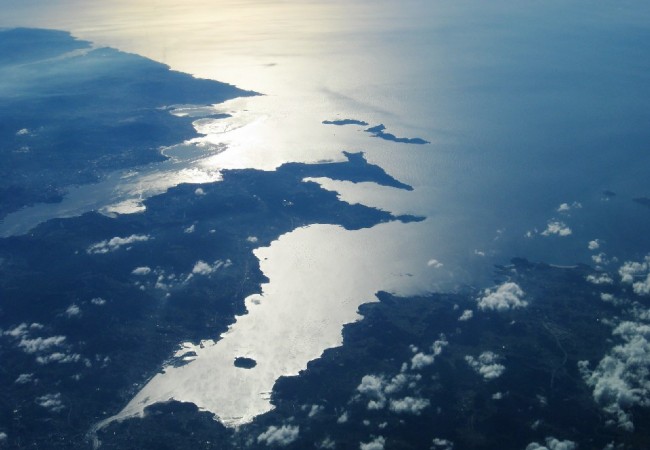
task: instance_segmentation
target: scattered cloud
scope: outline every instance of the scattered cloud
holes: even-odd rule
[[[198,188],[196,188],[194,192],[196,196],[201,196],[205,195],[205,191],[200,187]]]
[[[312,418],[324,410],[324,408],[323,406],[314,404],[313,406],[312,404],[309,412],[307,417]]]
[[[184,229],[184,233],[189,234],[194,233],[195,229],[195,224],[192,224],[192,225]]]
[[[23,373],[18,376],[14,382],[16,384],[28,384],[34,382],[34,375],[31,373]]]
[[[254,236],[248,236],[246,240],[250,243],[256,243],[258,242],[258,238]]]
[[[468,309],[466,310],[464,310],[460,317],[457,319],[460,321],[466,321],[470,320],[473,316],[473,311]]]
[[[319,443],[317,444],[317,448],[324,449],[335,449],[336,447],[336,443],[328,436]]]
[[[369,375],[364,376],[360,384],[357,388],[360,394],[369,399],[367,406],[368,410],[376,410],[383,409],[388,402],[388,397],[392,396],[408,388],[415,388],[417,381],[421,380],[421,375],[415,375],[403,373],[399,373],[388,381],[385,377],[381,376]]]
[[[431,450],[453,450],[454,445],[452,441],[445,439],[438,438],[434,438],[432,442]]]
[[[594,263],[598,265],[605,265],[610,263],[610,261],[607,257],[607,256],[604,252],[600,252],[600,253],[592,255],[591,258]]]
[[[591,274],[586,277],[586,281],[596,285],[611,284],[613,284],[613,280],[608,274],[604,273],[602,273],[595,275]]]
[[[37,398],[35,400],[38,405],[51,411],[52,412],[60,412],[65,408],[60,393],[53,394],[47,394]]]
[[[75,353],[71,354],[59,352],[55,352],[48,355],[36,357],[36,362],[43,365],[56,362],[57,363],[72,363],[77,362],[81,359],[81,355]]]
[[[106,304],[106,300],[100,297],[96,297],[96,298],[91,299],[91,303],[94,305],[98,306],[102,306]]]
[[[650,255],[647,255],[642,262],[627,261],[619,268],[619,272],[622,282],[628,284],[632,284],[634,292],[638,295],[646,295],[650,294]]]
[[[600,248],[600,243],[599,239],[595,239],[588,242],[588,249],[594,251],[592,250],[596,250]]]
[[[348,412],[346,411],[345,411],[338,417],[337,422],[338,424],[342,424],[347,422],[349,418]]]
[[[427,266],[435,268],[439,268],[443,267],[443,264],[437,260],[435,259],[431,259],[427,262]]]
[[[572,209],[581,209],[583,205],[579,202],[574,201],[570,204],[568,203],[563,203],[555,210],[558,212],[568,212]]]
[[[383,391],[387,382],[382,376],[369,375],[362,376],[361,382],[357,388],[359,392],[369,398],[368,409],[382,409],[385,405],[386,399]]]
[[[21,324],[11,329],[4,332],[3,331],[3,335],[10,336],[15,338],[22,337],[27,335],[29,331],[28,325],[25,323],[21,323]]]
[[[485,289],[483,297],[478,299],[478,307],[482,310],[493,310],[502,311],[525,307],[529,304],[521,298],[525,295],[523,290],[514,282],[506,282],[494,289]]]
[[[29,130],[26,128],[22,128],[16,132],[16,136],[23,136],[29,134]]]
[[[400,414],[408,414],[419,415],[421,411],[430,405],[429,399],[417,398],[408,396],[401,399],[391,399],[389,407],[390,411]]]
[[[25,353],[31,354],[39,352],[48,352],[51,348],[63,346],[66,340],[65,336],[54,336],[45,338],[39,337],[31,339],[26,337],[22,337],[18,345]]]
[[[489,351],[487,351],[480,354],[478,358],[469,355],[465,356],[466,362],[480,375],[486,380],[490,380],[495,379],[502,375],[505,370],[505,366],[497,362],[501,359],[499,355]]]
[[[215,261],[212,265],[201,260],[199,260],[194,266],[192,270],[192,274],[197,275],[208,275],[214,272],[224,265],[224,262],[219,260]]]
[[[540,444],[536,442],[530,443],[526,448],[526,450],[575,450],[577,447],[576,443],[568,440],[561,441],[553,437],[547,437],[545,440],[545,444]]]
[[[502,392],[497,392],[492,395],[492,399],[496,400],[500,400],[503,399],[504,396]]]
[[[151,268],[147,266],[142,266],[134,268],[131,273],[134,275],[143,276],[145,276],[151,273]]]
[[[0,432],[0,443],[6,442],[8,440],[8,436],[7,433],[3,432]]]
[[[547,225],[546,229],[541,233],[543,236],[547,236],[556,235],[562,237],[568,236],[572,234],[572,230],[564,223],[560,221],[550,221]]]
[[[264,443],[269,446],[275,445],[276,446],[285,446],[297,440],[299,433],[299,426],[284,425],[280,427],[269,426],[268,429],[257,437],[257,443]]]
[[[580,361],[578,365],[584,380],[593,390],[593,396],[596,401],[611,418],[608,422],[630,432],[635,428],[632,419],[631,408],[637,406],[646,407],[650,406],[650,325],[637,322],[624,321],[614,329],[613,335],[621,338],[623,343],[614,347],[598,364],[594,370],[590,371],[588,361]]]
[[[385,443],[385,439],[383,436],[379,436],[369,442],[365,443],[360,443],[359,449],[362,450],[384,450]]]
[[[66,309],[65,314],[68,318],[79,317],[81,316],[81,309],[76,304],[72,304]]]
[[[444,335],[441,335],[439,339],[434,342],[431,347],[431,353],[427,353],[421,352],[417,353],[412,357],[411,362],[411,369],[416,370],[420,369],[429,365],[433,364],[435,357],[439,355],[448,343]]]
[[[114,237],[109,240],[104,240],[89,246],[86,250],[88,254],[104,254],[115,251],[125,246],[140,242],[146,242],[152,238],[148,235],[142,235],[134,234],[127,237]]]

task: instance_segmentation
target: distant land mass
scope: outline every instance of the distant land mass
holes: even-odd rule
[[[321,122],[324,124],[335,125],[339,126],[348,125],[354,125],[367,126],[368,124],[367,122],[359,120],[353,119],[342,119],[340,120],[325,120]]]
[[[399,143],[412,144],[419,144],[417,145],[429,144],[430,142],[420,138],[411,138],[397,137],[390,133],[385,132],[386,127],[382,124],[364,130],[369,133],[374,137],[377,137],[382,139]]]
[[[59,202],[69,186],[93,183],[109,172],[163,160],[159,149],[198,136],[192,125],[192,118],[172,116],[164,107],[177,104],[213,104],[237,97],[256,94],[230,85],[210,80],[198,79],[186,74],[170,70],[168,66],[143,57],[108,48],[93,48],[89,42],[75,39],[68,32],[20,28],[0,31],[0,101],[3,105],[0,109],[0,219],[24,206],[40,202]]]

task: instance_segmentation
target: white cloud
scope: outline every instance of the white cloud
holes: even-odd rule
[[[383,393],[383,388],[385,384],[385,380],[383,377],[372,375],[363,376],[360,384],[356,389],[361,393],[370,396],[376,396]]]
[[[36,358],[36,362],[43,365],[55,362],[63,364],[64,363],[69,363],[78,362],[82,357],[78,354],[70,354],[58,352],[53,353],[45,356],[39,356]]]
[[[497,392],[492,395],[492,399],[496,400],[500,400],[503,399],[503,395],[504,396],[502,392]]]
[[[446,439],[436,438],[434,438],[432,442],[431,450],[453,450],[454,445],[453,442]]]
[[[32,339],[25,337],[22,338],[18,345],[25,353],[33,354],[33,353],[49,351],[52,347],[55,347],[64,345],[66,339],[65,336],[54,336],[46,338],[39,337]]]
[[[600,296],[601,300],[607,303],[611,303],[615,305],[620,305],[618,304],[624,303],[613,295],[614,294],[606,293],[601,293]]]
[[[199,260],[194,266],[192,270],[192,274],[199,275],[208,275],[214,272],[224,265],[223,261],[218,260],[212,265],[201,260]]]
[[[643,276],[647,273],[649,269],[650,259],[650,255],[647,255],[642,262],[626,261],[619,269],[619,273],[621,277],[621,281],[629,284],[633,283],[634,279]]]
[[[33,382],[34,380],[34,375],[31,373],[23,373],[18,376],[14,382],[14,383],[19,384],[28,384]]]
[[[246,240],[250,243],[256,243],[258,242],[258,238],[254,236],[248,236]]]
[[[574,450],[577,448],[576,443],[568,440],[561,441],[553,437],[547,437],[545,440],[545,444],[540,444],[536,442],[530,443],[526,448],[526,450]]]
[[[582,204],[578,202],[574,201],[574,202],[570,204],[568,203],[563,203],[555,210],[558,212],[567,212],[571,210],[572,209],[578,209],[582,208]]]
[[[96,297],[96,298],[91,299],[91,303],[94,305],[98,306],[102,306],[106,304],[106,300],[100,297]]]
[[[434,342],[431,347],[431,352],[430,354],[422,352],[417,353],[412,357],[411,362],[411,369],[417,370],[432,364],[437,356],[441,353],[444,347],[448,345],[448,341],[446,340],[445,336],[441,334],[439,339]]]
[[[195,229],[195,224],[192,224],[192,225],[184,229],[184,233],[189,234],[194,233]]]
[[[381,409],[385,406],[386,400],[385,395],[383,391],[386,385],[386,381],[382,376],[366,375],[362,377],[361,382],[357,388],[360,393],[370,398],[368,405],[368,409]]]
[[[564,223],[559,221],[552,221],[547,224],[547,228],[541,233],[544,236],[557,235],[561,237],[564,237],[572,234],[572,230]]]
[[[26,336],[28,333],[28,325],[25,323],[21,323],[21,324],[17,326],[12,329],[6,331],[2,334],[16,338]]]
[[[613,284],[613,280],[608,274],[604,273],[601,273],[597,275],[588,275],[586,278],[587,281],[593,284],[599,285],[608,284]]]
[[[602,406],[604,411],[611,416],[609,423],[617,425],[621,428],[629,431],[633,430],[634,426],[630,409],[635,406],[650,407],[650,325],[627,321],[622,323],[614,329],[613,334],[622,338],[623,343],[614,347],[599,363],[593,371],[589,370],[587,361],[579,361],[579,367],[585,381],[593,390],[593,395],[596,402]]]
[[[486,289],[482,298],[478,299],[478,307],[482,310],[493,310],[502,311],[525,307],[529,304],[522,299],[524,292],[515,282],[506,282],[494,289]]]
[[[460,321],[466,321],[470,320],[473,316],[473,311],[468,309],[469,310],[464,310],[460,317],[457,319]]]
[[[322,441],[318,444],[317,445],[318,448],[323,449],[327,449],[331,450],[336,448],[336,443],[328,436]]]
[[[269,426],[268,429],[257,437],[257,442],[269,445],[285,446],[293,442],[298,438],[299,432],[299,426],[284,425],[281,427]]]
[[[347,422],[349,418],[347,410],[338,417],[337,422],[338,424],[342,424]]]
[[[588,245],[588,249],[594,251],[592,250],[596,250],[600,248],[600,243],[599,239],[595,239],[591,241],[589,241]]]
[[[421,352],[414,355],[411,360],[411,368],[415,370],[420,369],[427,366],[432,364],[435,358],[434,355],[423,353]]]
[[[29,134],[29,130],[27,128],[23,128],[19,130],[16,133],[17,136],[23,136]]]
[[[382,436],[378,436],[373,440],[369,442],[365,443],[360,443],[360,447],[359,445],[360,450],[384,450],[385,442],[385,438]]]
[[[393,412],[400,414],[406,413],[410,414],[419,415],[421,411],[430,405],[429,399],[417,398],[408,396],[401,399],[394,399],[390,401],[389,409]]]
[[[634,283],[633,288],[634,292],[638,295],[646,295],[650,294],[650,274],[648,274],[645,279]]]
[[[151,273],[151,268],[147,266],[142,266],[134,268],[131,273],[134,275],[143,276],[145,276]]]
[[[431,259],[427,262],[427,266],[435,268],[439,268],[443,267],[443,264],[437,260],[435,259]]]
[[[65,408],[62,401],[60,392],[53,394],[47,394],[37,398],[35,400],[38,405],[49,410],[53,412],[60,412]]]
[[[202,188],[198,187],[200,188],[196,188],[194,192],[196,196],[201,196],[205,195],[205,191]]]
[[[312,404],[308,415],[308,417],[311,418],[315,416],[324,410],[324,407],[319,405],[314,404],[313,406]]]
[[[418,378],[408,374],[400,373],[393,377],[390,382],[385,385],[384,390],[384,394],[391,395],[400,392],[410,384],[412,380]]]
[[[68,318],[77,317],[81,315],[81,309],[75,304],[71,304],[66,310],[65,313]]]
[[[647,255],[642,262],[626,261],[619,269],[619,275],[620,273],[622,283],[632,284],[634,292],[638,295],[646,295],[650,294],[650,255]]]
[[[115,251],[125,246],[140,242],[145,242],[152,238],[148,235],[140,235],[134,234],[127,237],[114,237],[109,240],[104,240],[97,243],[93,244],[87,248],[87,254],[104,254]]]
[[[466,362],[479,374],[486,380],[491,380],[497,378],[502,375],[506,367],[498,363],[500,359],[499,355],[489,351],[485,352],[481,353],[477,359],[469,355],[465,356]]]

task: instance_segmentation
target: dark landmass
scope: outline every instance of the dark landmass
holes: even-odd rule
[[[289,170],[302,177],[325,177],[337,180],[345,180],[355,182],[371,181],[378,184],[385,186],[412,191],[412,187],[397,180],[386,173],[383,169],[378,166],[368,164],[364,156],[363,152],[352,153],[343,151],[348,161],[337,163],[330,162],[320,165],[306,165],[298,163],[288,163],[283,166],[283,170]]]
[[[613,197],[615,197],[617,194],[614,192],[610,190],[606,190],[602,192],[603,195],[610,198]]]
[[[76,40],[67,33],[59,31],[20,28],[0,31],[0,124],[0,219],[21,207],[38,202],[59,202],[69,186],[96,182],[103,175],[112,171],[163,160],[158,148],[177,143],[196,136],[191,117],[174,117],[163,107],[175,104],[214,104],[239,96],[256,95],[227,84],[201,79],[170,70],[167,66],[142,57],[108,48],[92,49],[89,42]]]
[[[646,197],[640,197],[638,198],[633,198],[633,201],[642,206],[650,208],[650,198]]]
[[[245,357],[237,357],[234,362],[234,366],[241,368],[248,369],[254,368],[257,364],[257,363],[254,359]]]
[[[430,142],[420,138],[405,138],[397,137],[390,133],[383,131],[386,129],[384,125],[382,124],[364,130],[369,133],[374,137],[377,137],[385,140],[408,144],[417,144],[421,145],[425,144],[429,144]]]
[[[429,449],[434,438],[451,440],[455,450],[484,449],[522,450],[531,442],[543,442],[548,435],[577,442],[580,449],[601,449],[611,442],[619,443],[621,449],[650,449],[650,439],[644,426],[650,418],[648,410],[634,409],[637,430],[629,433],[605,424],[608,417],[594,401],[578,370],[577,361],[588,360],[593,366],[612,348],[612,329],[604,319],[623,314],[621,308],[602,301],[598,293],[584,278],[593,272],[586,265],[570,270],[518,259],[513,266],[498,268],[498,282],[509,280],[517,282],[526,293],[529,307],[505,312],[477,311],[475,299],[480,293],[444,294],[407,298],[378,293],[379,302],[361,306],[362,321],[344,327],[344,346],[328,350],[299,375],[280,379],[274,388],[272,397],[275,409],[234,432],[217,423],[210,425],[211,414],[197,411],[194,406],[175,402],[151,406],[146,417],[113,424],[101,433],[105,448],[152,448],[160,442],[169,442],[168,448],[181,449],[190,443],[198,448],[210,448],[202,443],[209,442],[221,449],[268,448],[256,438],[271,426],[299,427],[299,437],[284,448],[291,449],[312,448],[328,439],[339,448],[354,449],[378,436],[386,437],[385,449]],[[415,374],[412,370],[402,371],[402,364],[411,360],[414,346],[425,352],[442,334],[448,343],[432,364],[419,370],[413,387],[404,387],[390,398],[410,396],[429,400],[430,404],[418,414],[398,413],[386,407],[370,410],[367,398],[359,395],[357,388],[365,375],[384,376],[387,382],[400,373]],[[500,355],[506,371],[498,378],[486,381],[468,366],[465,355],[477,355],[484,351],[492,351]],[[464,309],[474,309],[474,317],[465,323],[457,320]],[[614,285],[606,290],[622,297],[621,286]]]
[[[408,216],[400,217],[361,205],[350,205],[339,200],[336,194],[322,189],[315,183],[302,182],[305,176],[327,176],[344,180],[349,173],[357,181],[371,181],[406,188],[377,167],[367,163],[361,154],[350,154],[348,162],[310,165],[288,164],[273,172],[250,170],[226,171],[222,182],[200,185],[203,191],[197,194],[197,185],[181,185],[146,201],[146,212],[109,218],[93,212],[73,219],[56,219],[41,224],[28,235],[0,239],[0,330],[11,331],[26,323],[23,335],[0,333],[0,431],[8,434],[8,448],[89,448],[84,435],[94,423],[119,411],[146,381],[158,371],[164,361],[183,365],[182,358],[171,358],[181,342],[218,338],[244,309],[244,297],[260,291],[260,284],[266,281],[251,250],[268,245],[284,233],[309,224],[336,224],[354,230],[393,220],[422,220]],[[54,394],[61,405],[57,412],[40,405],[38,399]],[[210,273],[192,272],[198,261],[216,267],[217,260],[225,263]],[[142,237],[120,247],[106,247],[111,239],[132,236]],[[46,346],[43,342],[57,336],[65,336],[63,343]],[[46,361],[56,353],[70,357],[67,362]],[[94,244],[104,242],[105,254],[89,251]],[[27,383],[15,383],[21,374],[33,374]],[[181,442],[188,436],[180,435],[168,442]],[[24,341],[32,341],[32,350],[20,345]],[[138,448],[135,443],[124,448]]]
[[[367,126],[368,124],[367,122],[359,120],[353,119],[342,119],[340,120],[326,120],[322,121],[322,124],[335,125],[339,126],[348,125],[352,125]]]

